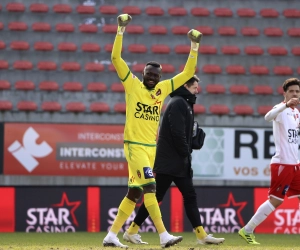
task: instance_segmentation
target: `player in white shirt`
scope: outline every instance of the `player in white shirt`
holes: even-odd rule
[[[298,136],[300,120],[298,109],[295,107],[299,104],[300,92],[300,80],[296,78],[289,78],[283,84],[283,91],[284,101],[274,106],[265,116],[265,120],[273,122],[273,134],[276,152],[275,153],[271,160],[270,168],[271,172],[271,181],[269,191],[268,200],[266,201],[259,207],[254,215],[246,225],[246,226],[239,230],[239,234],[248,244],[261,244],[257,242],[253,233],[254,229],[266,219],[283,201],[285,196],[289,198],[298,197],[300,201],[300,166],[298,156]]]

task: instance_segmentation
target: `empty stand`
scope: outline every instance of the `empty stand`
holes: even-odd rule
[[[75,91],[73,92],[82,91],[83,89],[83,85],[79,82],[65,82],[63,85],[63,90],[68,91]]]
[[[152,34],[164,35],[167,34],[167,28],[165,26],[161,25],[153,25],[149,27],[148,30],[149,33]]]
[[[204,35],[213,35],[214,31],[212,27],[208,26],[197,26],[195,29],[199,31]]]
[[[287,32],[288,35],[292,37],[300,37],[300,28],[289,28]]]
[[[213,114],[220,115],[226,115],[230,113],[230,110],[228,106],[224,104],[214,104],[209,107],[209,111]]]
[[[66,111],[75,112],[84,112],[86,109],[86,107],[84,103],[78,102],[69,102],[68,104],[67,102],[65,109],[66,107]]]
[[[262,48],[259,46],[246,46],[244,49],[245,54],[250,55],[262,55],[264,52],[263,48]]]
[[[85,52],[99,52],[101,49],[100,45],[96,43],[83,43],[81,46],[81,50]]]
[[[224,36],[234,36],[236,35],[236,31],[235,27],[231,26],[222,26],[224,27],[219,27],[218,31],[219,35]]]
[[[233,109],[234,113],[238,115],[252,115],[254,112],[253,108],[249,105],[235,105]]]
[[[97,25],[93,24],[81,24],[79,27],[79,31],[85,33],[97,33],[98,31],[98,29]]]
[[[185,35],[189,32],[190,28],[187,26],[173,26],[171,29],[172,34],[177,35]]]
[[[141,71],[142,73],[145,67],[145,64],[143,63],[137,63],[138,64],[134,64],[132,67],[132,71],[141,73]]]
[[[130,44],[128,47],[128,51],[132,53],[146,53],[147,51],[147,47],[143,44]]]
[[[95,102],[90,104],[90,109],[92,112],[105,113],[110,111],[110,108],[108,104],[103,102]]]
[[[59,86],[57,82],[53,81],[42,81],[41,83],[40,81],[39,88],[40,90],[47,91],[57,91],[59,88]]]
[[[88,83],[87,88],[88,91],[95,92],[106,92],[107,90],[107,85],[106,87],[105,83],[101,82],[90,82],[92,83]]]
[[[7,111],[12,110],[13,106],[12,102],[7,100],[0,100],[0,110],[3,111]]]
[[[211,45],[201,45],[199,49],[199,52],[202,54],[216,54],[217,52],[217,48],[215,46]]]
[[[182,72],[185,66],[185,64],[181,64],[179,67],[179,71]],[[195,73],[198,73],[199,72],[199,68],[197,67],[196,66]]]
[[[293,47],[291,51],[293,55],[298,56],[300,56],[300,47]]]
[[[215,8],[213,12],[215,16],[220,17],[232,17],[233,15],[233,13],[231,9],[227,8]]]
[[[63,62],[61,65],[61,69],[65,71],[79,71],[81,68],[80,64],[77,62]]]
[[[19,80],[21,81],[17,81],[15,84],[15,89],[20,90],[33,90],[35,89],[35,85],[32,81],[24,80]]]
[[[271,95],[273,94],[273,90],[271,86],[265,85],[257,85],[253,87],[253,92],[256,94],[267,95]]]
[[[105,24],[104,26],[103,24],[102,31],[105,33],[116,33],[117,31],[118,26],[115,24]]]
[[[261,9],[260,11],[260,15],[265,18],[277,18],[279,16],[279,12],[275,9],[271,8],[264,8],[266,9]]]
[[[191,48],[190,45],[176,45],[174,49],[175,53],[178,54],[189,54]]]
[[[77,45],[75,43],[71,42],[60,42],[57,47],[57,48],[59,51],[63,51],[72,52],[77,50]]]
[[[111,72],[116,72],[116,70],[113,64],[109,64],[108,66],[108,70]]]
[[[25,22],[21,22],[22,21],[18,22],[10,22],[8,25],[8,29],[12,31],[26,31],[28,28],[27,24]]]
[[[144,32],[144,27],[141,25],[128,25],[126,28],[126,32],[130,34],[143,34]]]
[[[249,27],[243,27],[241,30],[241,34],[244,36],[259,36],[260,34],[260,30],[258,28],[254,27],[247,26]]]
[[[13,2],[9,3],[6,6],[6,10],[9,12],[23,12],[25,11],[25,7],[23,3]]]
[[[130,15],[140,15],[141,13],[141,9],[137,6],[129,5],[131,6],[124,6],[122,9],[122,13],[126,13]]]
[[[208,65],[204,65],[202,68],[202,70],[204,73],[211,74],[218,74],[222,73],[222,70],[220,66],[215,64],[206,64]]]
[[[113,83],[111,86],[111,91],[114,92],[124,92],[125,90],[124,91],[124,86],[120,83]]]
[[[9,63],[5,60],[0,60],[0,69],[8,69],[9,67]]]
[[[256,13],[254,9],[248,8],[239,8],[237,11],[237,15],[240,17],[255,17],[256,15]]]
[[[5,90],[10,89],[11,85],[9,81],[5,80],[0,80],[0,90]]]
[[[292,75],[293,73],[293,71],[291,67],[287,66],[275,66],[273,69],[274,74],[277,75]]]
[[[278,86],[277,89],[276,89],[278,94],[283,94],[284,92],[282,86]]]
[[[161,7],[157,6],[150,6],[145,9],[145,13],[150,16],[162,16],[164,15],[164,11]]]
[[[5,42],[1,41],[0,42],[0,49],[5,49],[6,46]]]
[[[30,70],[34,67],[33,66],[32,62],[25,60],[17,60],[19,61],[15,61],[13,64],[13,68],[15,69],[22,70]]]
[[[80,14],[94,14],[95,12],[95,8],[96,7],[92,6],[78,5],[76,8],[76,12]]]
[[[52,51],[54,47],[52,43],[50,42],[46,42],[40,41],[42,42],[35,42],[34,45],[34,49],[38,51]]]
[[[283,11],[283,15],[287,18],[300,18],[300,10],[296,9],[286,9]]]
[[[2,22],[0,22],[0,29],[1,31],[4,27],[4,26]]]
[[[281,46],[272,46],[268,48],[268,53],[271,55],[278,56],[282,56],[287,55],[288,52],[286,48]]]
[[[235,94],[249,94],[250,92],[249,87],[245,85],[239,84],[237,85],[231,85],[229,89],[230,93]]]
[[[245,68],[243,67],[245,66],[239,65],[228,65],[226,68],[226,72],[229,74],[239,75],[241,74],[245,74],[246,72]]]
[[[85,69],[86,71],[95,72],[99,72],[104,71],[104,65],[100,63],[93,62],[89,62],[85,64]]]
[[[117,113],[126,113],[126,103],[116,103],[113,108],[113,110]]]
[[[279,37],[283,35],[283,32],[281,28],[277,27],[268,27],[264,29],[264,33],[266,36]]]
[[[162,73],[173,73],[175,72],[175,68],[174,65],[170,64],[166,64],[168,63],[164,64],[161,64],[162,68]]]
[[[169,15],[174,16],[186,16],[187,14],[187,10],[183,7],[170,7],[169,9],[168,7],[168,11]]]
[[[37,110],[37,103],[33,101],[21,101],[17,103],[17,109],[21,111],[33,111]]]
[[[154,44],[156,45],[152,45],[151,48],[152,53],[157,54],[169,54],[170,52],[170,47],[168,45],[162,44]]]
[[[61,111],[62,107],[60,103],[55,101],[46,101],[48,102],[43,102],[41,106],[41,109],[44,111],[53,112],[57,111]]]
[[[10,44],[10,48],[13,50],[28,50],[30,47],[29,43],[25,41],[12,41]]]
[[[49,71],[56,70],[57,68],[57,66],[55,62],[51,61],[40,61],[39,63],[38,61],[37,68],[40,70],[44,70]]]
[[[269,70],[266,66],[262,65],[254,65],[256,66],[251,66],[250,69],[250,73],[256,75],[267,75],[269,74]]]
[[[33,31],[40,32],[47,32],[51,31],[51,25],[49,23],[43,22],[35,22],[37,23],[33,23],[31,27]]]
[[[225,89],[224,85],[218,84],[208,84],[206,87],[206,91],[207,93],[216,94],[221,94],[225,93],[226,89]]]
[[[53,7],[53,12],[58,13],[71,13],[72,11],[72,7],[70,5],[66,4],[55,4]]]
[[[75,29],[73,24],[71,23],[59,23],[55,25],[55,28],[57,32],[74,32]]]
[[[202,7],[193,7],[190,12],[193,16],[208,16],[210,15],[210,11],[206,8]]]
[[[227,46],[222,46],[221,50],[223,54],[228,55],[236,55],[240,54],[240,48],[238,46],[232,45],[225,45]]]
[[[260,105],[262,106],[258,106],[257,110],[258,114],[263,115],[267,114],[271,109],[272,111],[273,106],[265,105]]]
[[[203,114],[207,111],[206,110],[205,106],[204,106],[200,104],[195,104],[193,105],[194,113],[195,114]]]
[[[116,15],[118,12],[118,10],[116,6],[112,5],[102,5],[104,6],[100,6],[99,11],[100,13],[108,15]]]

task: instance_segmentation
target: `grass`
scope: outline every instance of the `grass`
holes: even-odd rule
[[[106,232],[96,233],[85,233],[81,232],[79,233],[0,233],[0,250],[92,250],[111,249],[111,248],[102,248],[102,241],[106,234]],[[262,250],[293,250],[300,249],[300,239],[299,235],[276,234],[257,234],[255,239],[262,244],[257,246],[249,245],[236,234],[216,234],[215,237],[224,237],[226,240],[224,244],[220,245],[197,245],[196,242],[195,234],[191,233],[180,233],[185,238],[181,243],[176,246],[169,248],[176,250],[211,250],[215,249],[230,250]],[[130,249],[161,249],[158,236],[156,233],[142,233],[142,240],[149,242],[149,245],[135,245],[128,243]],[[120,232],[119,237],[123,244],[122,235]]]

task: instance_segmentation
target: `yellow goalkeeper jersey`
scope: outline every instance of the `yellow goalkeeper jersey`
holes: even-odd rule
[[[197,63],[197,52],[192,50],[189,55],[186,65],[183,71],[171,79],[163,80],[156,85],[154,89],[150,90],[146,88],[142,81],[139,80],[130,70],[128,66],[121,57],[122,43],[123,35],[116,35],[116,37],[112,52],[112,62],[125,89],[126,111],[126,117],[124,135],[124,142],[127,142],[139,144],[147,146],[156,146],[156,140],[160,117],[162,107],[165,99],[169,94],[182,85],[192,77],[193,77]]]

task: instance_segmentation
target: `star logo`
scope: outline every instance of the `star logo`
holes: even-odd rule
[[[69,200],[66,193],[64,191],[60,202],[60,203],[51,205],[54,207],[73,207],[70,210],[70,212],[73,222],[74,225],[79,226],[79,224],[74,213],[76,209],[80,206],[81,202],[82,201],[70,202]]]
[[[228,196],[228,198],[227,203],[218,205],[221,207],[238,207],[237,211],[236,209],[237,216],[241,225],[242,226],[246,225],[245,224],[243,219],[241,215],[241,212],[247,204],[247,202],[246,201],[240,202],[236,202],[232,193],[230,192]]]

